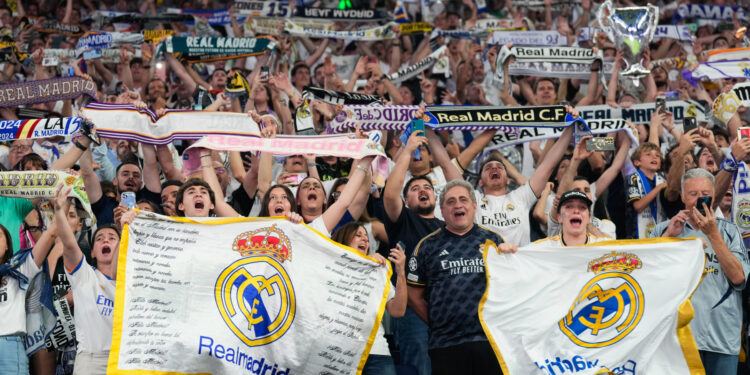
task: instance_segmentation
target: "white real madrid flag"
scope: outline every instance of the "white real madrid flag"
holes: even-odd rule
[[[505,375],[542,374],[702,374],[703,370],[689,325],[693,312],[689,299],[701,280],[705,259],[701,240],[658,239],[600,242],[582,247],[530,246],[519,249],[516,254],[498,254],[495,250],[484,251],[488,281],[486,292],[479,309],[480,318]]]
[[[172,218],[141,212],[124,231],[119,252],[113,335],[107,374],[232,374],[281,375],[320,373],[337,374],[360,373],[373,343],[388,294],[390,271],[354,249],[342,246],[321,235],[304,224],[294,224],[284,219],[253,218],[209,219],[198,222],[184,218]]]

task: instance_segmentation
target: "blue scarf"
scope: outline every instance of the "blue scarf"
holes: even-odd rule
[[[53,305],[53,289],[49,274],[49,268],[46,261],[42,263],[42,270],[36,277],[40,283],[41,292],[40,301],[43,307],[42,312],[42,318],[45,324],[43,325],[45,338],[51,334],[54,328],[56,319],[56,311]],[[20,289],[26,291],[30,283],[30,279],[19,271],[20,266],[26,261],[28,256],[32,254],[32,248],[27,248],[19,251],[11,258],[10,262],[0,265],[0,277],[10,277],[17,280]],[[39,340],[31,347],[27,348],[27,355],[31,355],[36,351],[44,347],[45,340]]]

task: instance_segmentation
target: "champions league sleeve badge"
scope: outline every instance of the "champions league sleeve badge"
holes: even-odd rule
[[[290,327],[295,315],[295,293],[290,279],[283,266],[284,262],[291,259],[291,242],[282,230],[274,226],[240,234],[233,242],[232,250],[239,252],[243,256],[223,270],[217,280],[215,288],[215,301],[222,318],[233,333],[248,346],[261,346],[279,339]]]

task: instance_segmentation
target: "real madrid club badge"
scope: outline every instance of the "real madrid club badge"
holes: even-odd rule
[[[638,324],[642,318],[644,307],[644,296],[641,288],[637,281],[631,274],[642,267],[642,261],[634,254],[611,251],[613,252],[593,260],[589,263],[588,270],[595,273],[594,277],[586,283],[574,301],[568,313],[559,322],[559,329],[572,341],[579,346],[587,348],[600,348],[616,343],[628,335]]]
[[[291,258],[291,242],[281,229],[275,225],[240,234],[234,241],[232,250],[237,251],[242,257],[223,270],[217,280],[215,288],[215,301],[222,318],[233,333],[248,346],[258,346],[270,343],[280,338],[290,327],[295,315],[296,305],[295,294],[291,281],[282,264]]]

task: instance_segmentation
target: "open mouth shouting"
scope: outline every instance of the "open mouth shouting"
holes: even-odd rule
[[[429,196],[425,193],[421,193],[418,195],[418,199],[420,203],[423,202],[429,202]]]
[[[104,245],[101,250],[102,254],[103,255],[107,255],[112,253],[112,248],[108,245]]]
[[[137,190],[138,186],[137,188],[135,181],[133,179],[129,179],[124,182],[124,186],[130,191],[130,190],[134,191]]]
[[[462,220],[465,216],[466,218],[467,213],[465,209],[461,208],[462,209],[457,209],[453,211],[453,215],[455,219],[460,220]]]
[[[575,229],[581,228],[583,224],[583,219],[578,216],[572,216],[569,221],[571,225],[572,228],[577,228]]]
[[[205,203],[201,200],[196,200],[194,205],[196,210],[203,210],[205,207]]]
[[[318,198],[317,194],[313,193],[309,193],[307,197],[308,202],[314,202],[318,200]]]
[[[274,216],[283,216],[284,214],[284,209],[283,205],[276,205],[273,210]]]

